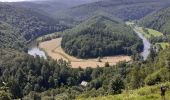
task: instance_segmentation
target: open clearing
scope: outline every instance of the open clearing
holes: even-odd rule
[[[147,39],[148,37],[148,39],[152,37],[156,37],[163,36],[163,33],[160,32],[152,29],[147,28],[145,29],[149,32],[148,33],[144,32],[143,28],[141,27],[136,27],[136,30],[143,34]]]
[[[107,62],[111,65],[115,65],[117,63],[121,61],[130,61],[131,59],[131,57],[129,56],[122,56],[124,55],[117,56],[113,56],[105,57],[101,58],[101,62],[98,62],[98,58],[94,59],[79,59],[75,57],[69,55],[65,53],[61,47],[61,42],[62,38],[55,38],[57,39],[48,40],[50,41],[41,42],[39,45],[39,47],[43,49],[48,55],[49,56],[54,59],[62,59],[70,62],[72,67],[75,68],[81,67],[82,68],[90,67],[94,68],[98,66],[100,67],[104,67],[105,63]]]
[[[170,44],[166,42],[159,42],[161,43],[156,43],[157,46],[157,44],[159,45],[163,48],[161,49],[165,49],[170,46]]]

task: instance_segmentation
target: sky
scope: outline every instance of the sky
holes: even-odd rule
[[[0,0],[0,2],[14,2],[27,1],[45,1],[43,0]],[[99,0],[95,0],[93,1],[97,1]],[[56,0],[56,1],[57,1],[58,0]]]
[[[29,1],[27,0],[0,0],[2,2],[12,2],[25,1]]]
[[[13,2],[26,1],[34,1],[32,0],[0,0],[0,2]],[[39,0],[35,0],[37,1]]]

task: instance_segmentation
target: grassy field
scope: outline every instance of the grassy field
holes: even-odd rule
[[[162,100],[162,97],[160,95],[160,86],[163,85],[168,87],[167,90],[166,95],[166,99],[164,100],[170,100],[170,82],[168,82],[166,83],[153,86],[148,86],[132,91],[125,91],[121,94],[117,95],[112,95],[104,96],[93,98],[77,98],[77,100]]]
[[[163,48],[161,49],[166,49],[169,45],[170,47],[170,44],[166,42],[162,42],[160,43],[156,43],[156,45],[159,45]]]
[[[163,36],[163,33],[157,31],[152,29],[147,28],[145,29],[147,32],[144,31],[144,28],[140,27],[136,27],[136,30],[143,34],[147,39],[148,37],[148,39],[152,37],[156,37]]]
[[[44,42],[40,42],[39,45],[39,47],[43,49],[48,55],[49,56],[54,59],[62,59],[70,62],[70,63],[73,68],[77,68],[79,67],[83,68],[90,67],[96,68],[97,66],[102,67],[104,67],[106,62],[107,62],[111,65],[114,65],[121,61],[130,61],[131,59],[131,57],[130,56],[120,55],[116,56],[112,56],[104,57],[100,59],[102,61],[100,62],[99,63],[98,58],[81,59],[71,56],[65,53],[63,49],[61,47],[61,42],[62,38],[57,38],[55,39],[49,40]]]
[[[163,36],[163,33],[160,32],[152,29],[147,28],[148,31],[150,36],[152,35],[152,36],[156,37]]]

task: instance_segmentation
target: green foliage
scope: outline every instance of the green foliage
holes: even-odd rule
[[[0,3],[0,25],[0,48],[10,48],[21,49],[25,49],[25,44],[38,37],[39,36],[47,34],[54,32],[63,30],[67,28],[66,26],[57,23],[57,22],[50,18],[46,16],[33,11],[28,9],[17,7],[4,3]]]
[[[75,99],[77,96],[86,98],[91,97],[95,97],[99,96],[108,95],[108,93],[114,94],[121,93],[122,90],[130,89],[134,89],[142,87],[146,84],[153,85],[153,84],[147,84],[153,82],[154,84],[159,82],[165,82],[170,81],[170,65],[169,61],[170,57],[170,52],[168,47],[152,58],[155,58],[151,60],[150,59],[146,62],[133,62],[132,64],[123,62],[118,63],[116,66],[112,66],[100,68],[99,67],[94,69],[90,68],[84,69],[84,70],[80,68],[76,69],[72,69],[68,67],[68,63],[67,63],[62,60],[55,61],[50,59],[46,60],[38,57],[34,58],[29,56],[22,52],[17,51],[12,49],[0,49],[0,56],[1,54],[0,63],[0,75],[1,73],[0,80],[0,85],[3,86],[2,83],[3,82],[7,83],[8,91],[12,94],[11,98],[18,98],[23,97],[29,99],[33,98],[42,99],[52,98],[71,99]],[[82,87],[78,85],[83,81],[88,81],[88,87]],[[137,94],[141,95],[145,95],[145,91],[143,92],[141,91]],[[144,97],[140,98],[151,98],[151,95]],[[32,91],[37,91],[34,93],[30,92]],[[122,97],[116,96],[118,99]],[[157,75],[159,79],[157,82]],[[115,77],[119,75],[119,77]],[[152,76],[152,78],[149,77]]]
[[[169,87],[170,89],[170,83],[168,82],[166,82],[166,83],[153,86],[146,86],[136,90],[130,91],[132,90],[126,91],[125,90],[122,94],[116,95],[100,96],[93,98],[82,98],[80,97],[76,99],[79,100],[161,100],[162,98],[160,94],[160,89],[161,85],[163,85],[167,87],[166,98],[165,96],[166,100],[168,100],[170,97],[170,92]]]
[[[18,51],[11,50],[5,49],[7,50],[1,50],[1,55],[0,64],[1,74],[0,79],[1,79],[0,83],[5,82],[9,88],[10,93],[13,95],[13,98],[20,98],[27,94],[31,91],[35,91],[40,92],[49,89],[49,88],[60,87],[62,84],[65,85],[71,86],[76,85],[80,82],[81,82],[81,78],[82,76],[77,77],[77,72],[73,73],[75,71],[70,68],[67,67],[68,65],[65,61],[61,60],[57,61],[53,61],[53,60],[46,61],[43,59],[38,57],[36,58],[31,57],[22,53],[16,52]]]
[[[24,8],[23,9],[10,5],[4,3],[0,3],[0,69],[0,87],[2,91],[0,91],[0,99],[16,99],[24,97],[24,99],[33,99],[38,100],[45,99],[74,99],[79,96],[85,98],[101,96],[110,94],[119,94],[119,95],[105,97],[109,99],[119,99],[142,100],[153,100],[160,99],[158,92],[159,86],[147,87],[132,91],[129,92],[129,89],[134,89],[142,87],[145,85],[153,85],[159,82],[165,82],[170,81],[170,53],[169,48],[165,49],[158,54],[154,51],[151,50],[150,58],[146,61],[142,62],[140,61],[128,62],[130,63],[121,62],[114,66],[106,65],[106,67],[100,68],[91,68],[83,69],[79,68],[75,69],[70,68],[68,63],[62,60],[52,60],[51,58],[45,59],[38,57],[32,57],[24,53],[27,43],[39,36],[56,31],[65,29],[66,27],[55,22],[51,19],[47,17]],[[63,47],[67,53],[80,57],[100,57],[112,54],[112,55],[119,54],[133,54],[140,51],[142,47],[141,41],[136,35],[130,27],[126,26],[123,22],[116,18],[111,18],[104,16],[97,16],[86,21],[72,29],[65,32],[62,43]],[[125,7],[121,6],[127,13],[122,13],[126,18],[129,12],[135,12],[134,16],[128,16],[128,19],[135,19],[145,15],[157,9],[157,2],[154,3],[152,9],[149,3],[145,6],[146,3],[134,0],[142,7],[136,6]],[[128,2],[121,1],[109,3],[111,2],[100,1],[94,8],[103,8],[111,6],[107,11],[117,13],[116,10],[109,10],[119,3],[125,4]],[[80,85],[82,81],[88,81],[88,86],[84,87]],[[164,40],[164,38],[159,39],[155,39],[155,41]],[[94,11],[84,10],[90,13]],[[47,38],[45,36],[44,40],[49,39],[48,35]],[[138,59],[138,55],[133,58]],[[119,12],[118,17],[122,16]],[[164,19],[168,18],[166,15]],[[120,94],[122,92],[124,89],[124,93]],[[148,8],[144,9],[147,5]],[[138,15],[140,16],[136,16],[137,11]],[[71,9],[77,9],[76,7]],[[134,2],[133,0],[130,3]],[[97,4],[95,3],[91,5]],[[86,9],[86,5],[84,5]]]
[[[69,94],[68,97],[73,99],[78,95],[83,92],[87,90],[91,91],[92,88],[94,88],[97,94],[99,91],[101,94],[105,94],[108,90],[107,88],[109,84],[110,81],[119,71],[113,67],[97,68],[96,69],[88,68],[84,70],[80,68],[78,69],[72,69],[68,67],[68,63],[62,60],[55,61],[50,59],[46,60],[43,59],[38,57],[34,58],[27,55],[27,54],[10,49],[1,49],[0,56],[1,54],[0,63],[0,75],[1,73],[0,80],[0,85],[4,82],[7,84],[8,90],[12,95],[12,98],[20,98],[26,95],[29,98],[33,97],[38,98],[40,94],[35,95],[30,97],[29,96],[28,94],[32,91],[41,92],[49,90],[49,92],[51,88],[54,88],[59,89],[56,95],[59,94]],[[89,87],[85,88],[79,87],[78,85],[83,81],[87,81],[89,85]],[[115,89],[120,84],[114,84]],[[105,77],[107,77],[106,81]]]
[[[108,62],[106,62],[105,65],[105,67],[109,67],[110,66]]]
[[[52,11],[52,15],[53,14],[55,18],[60,19],[62,22],[75,24],[77,22],[81,22],[81,21],[93,16],[94,16],[97,14],[104,13],[104,15],[110,14],[120,18],[124,20],[132,20],[139,19],[153,12],[165,7],[169,5],[169,0],[164,0],[166,1],[162,2],[159,0],[140,0],[124,0],[126,1],[118,0],[103,0],[105,1],[100,1],[88,4],[86,4],[71,8],[61,12],[61,13],[54,14]]]
[[[145,17],[139,22],[140,24],[146,26],[144,27],[148,27],[159,31],[163,33],[164,34],[170,34],[170,28],[168,27],[170,24],[169,25],[170,21],[170,8],[165,8],[167,9],[163,9],[147,16]]]
[[[110,81],[108,89],[108,93],[111,94],[119,94],[123,91],[121,90],[124,89],[124,83],[121,77],[119,76],[116,77]]]
[[[161,48],[164,49],[168,48],[170,45],[169,43],[165,42],[159,42],[161,43],[156,43],[156,45],[160,45]]]
[[[4,22],[0,21],[0,48],[13,48],[17,49],[21,48],[24,49],[25,47],[25,39],[23,38],[22,37],[18,30],[13,27],[10,25]]]
[[[12,100],[9,94],[4,91],[0,91],[0,100]]]
[[[35,40],[38,42],[42,42],[50,40],[61,37],[62,36],[62,32],[53,32],[55,33],[48,34],[40,37]]]
[[[169,71],[165,68],[161,69],[159,71],[155,72],[150,75],[147,76],[145,80],[145,83],[148,85],[154,85],[161,82],[165,82],[170,81],[170,75]]]
[[[112,55],[125,54],[130,54],[139,52],[142,50],[143,46],[141,41],[131,28],[127,26],[120,21],[104,16],[96,16],[84,22],[67,32],[65,34],[63,37],[62,42],[62,47],[66,53],[70,54],[70,55],[82,58],[96,57],[100,57]]]

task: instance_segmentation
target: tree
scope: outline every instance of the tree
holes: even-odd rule
[[[138,88],[144,85],[143,73],[142,75],[141,70],[139,66],[134,66],[134,67],[129,74],[129,76],[128,76],[130,79],[130,87],[134,89]]]
[[[154,57],[155,58],[157,54],[155,50],[156,49],[152,47],[150,50],[150,53],[149,58],[153,61],[154,61]]]
[[[108,88],[108,93],[111,94],[118,94],[122,92],[122,88],[123,90],[125,88],[124,83],[120,76],[117,76],[115,77],[111,80],[110,81]]]
[[[31,100],[41,100],[41,97],[38,93],[34,92],[30,92],[29,96]]]
[[[55,84],[54,79],[52,76],[50,76],[48,81],[50,89],[51,88],[53,88]]]
[[[109,62],[106,62],[105,65],[105,67],[110,67]]]
[[[18,83],[14,80],[10,82],[9,85],[9,87],[10,85],[9,90],[12,95],[14,99],[22,98],[23,96],[23,91],[19,84],[20,83]]]
[[[8,93],[7,93],[4,91],[0,91],[0,100],[12,100]]]
[[[25,95],[29,94],[32,89],[32,85],[29,83],[28,82],[24,89],[24,95]]]

